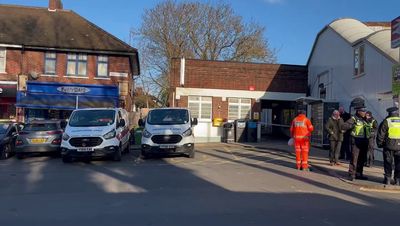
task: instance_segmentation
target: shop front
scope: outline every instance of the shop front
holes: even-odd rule
[[[118,86],[102,85],[87,85],[77,84],[55,83],[35,82],[29,81],[27,84],[27,89],[25,92],[19,91],[17,94],[17,107],[24,109],[25,121],[36,119],[67,119],[74,109],[87,108],[109,108],[118,107],[119,103],[119,91]]]
[[[13,81],[0,81],[0,119],[15,119],[16,115],[16,110],[15,106],[16,102],[17,87],[17,83]]]

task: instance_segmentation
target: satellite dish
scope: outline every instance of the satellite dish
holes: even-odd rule
[[[39,73],[35,72],[30,72],[29,75],[33,80],[35,80],[39,78]]]

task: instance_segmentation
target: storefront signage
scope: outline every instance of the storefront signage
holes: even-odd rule
[[[124,73],[114,72],[110,72],[110,76],[115,77],[128,77],[128,73]]]
[[[60,86],[62,87],[58,87],[57,89],[59,92],[71,94],[82,94],[90,92],[90,89],[85,87],[68,86]]]
[[[398,17],[392,21],[391,22],[391,47],[394,48],[400,47],[400,16]]]

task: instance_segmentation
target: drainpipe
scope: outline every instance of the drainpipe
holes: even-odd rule
[[[183,87],[185,83],[185,58],[181,58],[180,71],[180,86],[182,86]]]

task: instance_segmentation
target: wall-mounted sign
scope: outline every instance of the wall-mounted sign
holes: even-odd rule
[[[128,73],[113,72],[110,72],[110,76],[115,77],[128,77]]]
[[[90,92],[90,89],[85,87],[69,86],[60,86],[62,87],[58,87],[57,89],[59,92],[71,94],[81,94]]]
[[[400,46],[400,16],[398,17],[392,21],[391,22],[391,46],[392,48],[396,48]]]

